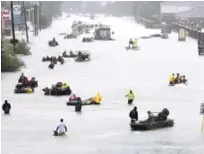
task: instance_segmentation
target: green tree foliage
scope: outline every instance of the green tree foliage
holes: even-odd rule
[[[18,43],[16,47],[17,47],[15,53],[13,52],[13,48],[12,44],[10,44],[9,40],[2,39],[1,44],[2,44],[1,49],[1,71],[4,72],[9,72],[18,71],[21,67],[25,66],[24,62],[20,60],[17,56],[17,53],[27,55],[29,50],[28,50],[29,48],[25,42],[26,41],[22,41]],[[20,51],[22,52],[19,52]]]
[[[16,44],[15,54],[31,55],[29,54],[31,54],[30,49],[25,40],[23,38],[23,40]]]

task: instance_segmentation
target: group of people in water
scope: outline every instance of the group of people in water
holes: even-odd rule
[[[48,45],[54,47],[54,46],[58,46],[59,45],[55,38],[55,36],[52,40],[48,41]]]
[[[63,82],[59,82],[57,83],[52,85],[52,87],[50,88],[47,87],[43,89],[45,95],[70,95],[72,91],[71,90],[69,86],[66,82],[62,83]]]
[[[178,73],[177,72],[176,77],[174,73],[170,76],[169,81],[169,85],[173,85],[183,83],[183,84],[187,84],[187,80],[185,76],[186,75],[181,75]]]
[[[133,41],[132,37],[129,41],[129,48],[134,48],[138,47],[138,39],[136,37],[134,41]]]
[[[18,83],[15,88],[15,92],[18,93],[18,92],[22,93],[20,92],[26,93],[30,93],[34,92],[34,88],[38,86],[38,83],[33,76],[30,81],[29,79],[28,81],[28,79],[25,75],[24,77],[24,73],[22,73],[18,81]]]
[[[66,63],[65,62],[62,56],[58,56],[58,58],[54,56],[53,56],[49,58],[48,56],[43,59],[46,61],[50,61],[51,62],[48,66],[49,69],[54,69],[55,63],[56,65],[58,61],[62,64]]]

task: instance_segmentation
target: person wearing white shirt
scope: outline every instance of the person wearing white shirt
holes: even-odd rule
[[[60,118],[60,123],[56,129],[55,134],[58,135],[64,135],[65,133],[66,131],[67,133],[67,128],[65,124],[62,122],[65,120],[61,119]]]

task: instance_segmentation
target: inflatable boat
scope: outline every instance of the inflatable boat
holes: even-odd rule
[[[64,53],[63,57],[66,58],[76,58],[78,56],[76,55],[65,55]]]
[[[72,92],[70,88],[65,89],[61,90],[63,89],[52,90],[54,89],[45,88],[41,90],[44,92],[44,95],[61,96],[66,95],[70,95]]]
[[[128,46],[126,46],[125,49],[128,50],[139,50],[140,49],[139,46],[135,47],[132,47],[132,48]]]
[[[88,98],[88,99],[82,101],[82,105],[99,105],[101,104],[97,104],[92,102],[92,98]],[[76,102],[78,101],[70,101],[66,103],[68,106],[72,106],[76,105]]]
[[[23,87],[23,89],[19,89],[15,88],[14,91],[14,93],[19,94],[26,93],[27,94],[31,94],[27,92],[26,91]],[[31,92],[32,93],[35,91]]]
[[[174,120],[170,119],[168,119],[165,121],[149,122],[142,121],[138,122],[136,122],[132,121],[130,124],[131,129],[134,130],[150,130],[164,128],[168,127],[172,127],[174,124]]]

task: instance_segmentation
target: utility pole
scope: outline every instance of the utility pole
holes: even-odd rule
[[[16,42],[15,35],[15,28],[14,21],[13,8],[13,3],[14,2],[10,1],[11,9],[11,15],[12,29],[12,34],[13,38],[12,42],[13,46],[13,51],[15,51],[15,46]]]
[[[41,1],[39,1],[39,17],[38,15],[39,19],[39,29],[41,32]]]
[[[26,37],[27,43],[29,43],[29,39],[28,30],[27,24],[26,13],[24,1],[21,3],[23,3],[23,7],[24,15],[24,21],[26,33]]]

